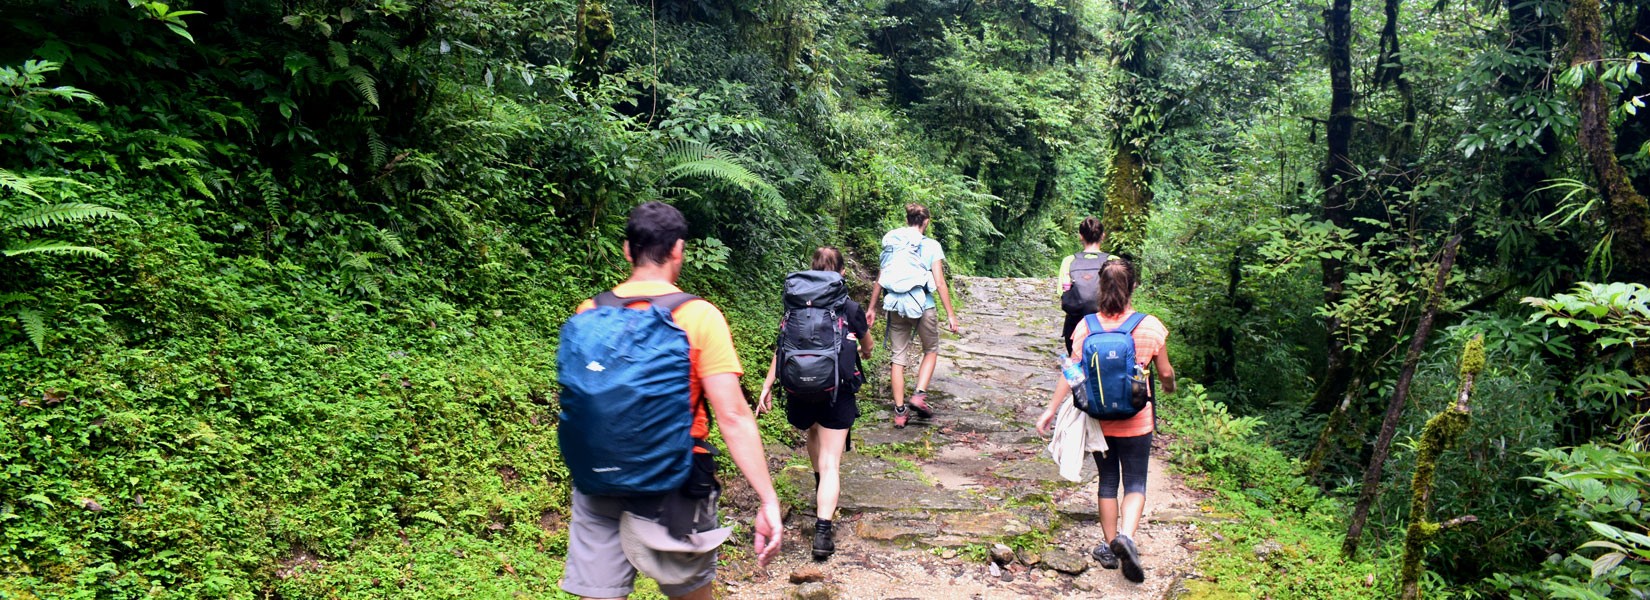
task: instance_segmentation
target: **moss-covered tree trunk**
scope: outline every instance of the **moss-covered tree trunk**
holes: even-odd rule
[[[1594,172],[1609,221],[1614,269],[1612,278],[1650,284],[1650,204],[1633,187],[1617,158],[1609,119],[1613,97],[1607,95],[1602,82],[1590,77],[1576,94],[1579,112],[1578,143]],[[1570,33],[1571,67],[1588,64],[1598,65],[1603,56],[1602,23],[1599,0],[1574,0],[1567,16]]]
[[[1380,484],[1380,478],[1407,399],[1409,388],[1442,301],[1449,274],[1455,262],[1462,236],[1459,232],[1445,243],[1436,277],[1428,297],[1425,308],[1420,316],[1379,432],[1370,462],[1366,467],[1360,491],[1343,545],[1343,553],[1348,559],[1356,555],[1366,521]]]
[[[586,87],[594,86],[599,79],[605,66],[608,49],[616,38],[612,14],[600,0],[580,0],[577,12],[577,43],[573,57],[573,81]]]
[[[1152,196],[1147,167],[1151,140],[1161,125],[1158,121],[1160,96],[1157,80],[1161,75],[1161,44],[1157,36],[1162,35],[1154,25],[1161,12],[1158,0],[1129,1],[1118,0],[1117,10],[1143,20],[1145,24],[1113,50],[1119,58],[1118,67],[1125,74],[1119,112],[1114,116],[1119,124],[1112,137],[1113,156],[1108,174],[1103,218],[1114,252],[1126,255],[1135,253],[1143,239]]]
[[[1470,424],[1470,398],[1476,377],[1485,365],[1482,334],[1470,340],[1463,352],[1460,367],[1460,386],[1454,406],[1436,415],[1424,426],[1417,452],[1416,467],[1412,478],[1409,523],[1406,533],[1400,580],[1400,599],[1407,600],[1419,598],[1419,580],[1427,544],[1449,524],[1441,525],[1429,520],[1432,495],[1438,461],[1443,452],[1450,448]],[[1475,517],[1468,516],[1451,520],[1450,525],[1476,521]]]
[[[1115,140],[1117,144],[1111,164],[1104,209],[1105,227],[1116,252],[1128,253],[1130,248],[1137,248],[1142,240],[1145,222],[1148,215],[1151,194],[1144,167],[1144,159],[1138,149],[1133,146],[1120,131]]]
[[[1630,155],[1640,150],[1645,144],[1650,143],[1650,118],[1647,118],[1642,114],[1626,119],[1617,130],[1617,143],[1616,148],[1618,155]],[[1631,53],[1650,53],[1650,3],[1640,2],[1637,7],[1631,31],[1627,33],[1626,50]],[[1624,102],[1633,98],[1650,95],[1650,77],[1635,83],[1624,84],[1617,102]],[[1642,170],[1631,180],[1636,190],[1650,190],[1650,170]]]

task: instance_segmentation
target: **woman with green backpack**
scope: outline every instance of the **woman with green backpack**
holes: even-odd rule
[[[840,462],[848,443],[850,429],[859,415],[856,394],[863,377],[858,359],[869,359],[873,348],[865,312],[861,306],[847,297],[842,281],[844,263],[841,253],[833,247],[820,247],[813,256],[811,270],[787,276],[785,299],[787,310],[781,325],[780,340],[763,385],[757,407],[758,414],[772,410],[773,389],[777,379],[786,392],[786,420],[806,434],[806,445],[816,481],[816,525],[812,551],[815,560],[825,561],[835,552],[833,520],[840,493]],[[808,373],[812,365],[827,362],[834,377],[827,391],[808,389],[805,383],[796,383],[794,372]],[[841,332],[824,345],[816,334],[796,335],[798,330]],[[823,326],[818,323],[820,315],[829,315]]]
[[[1099,421],[1108,451],[1094,453],[1099,473],[1099,515],[1105,539],[1091,554],[1107,569],[1121,568],[1126,579],[1139,583],[1145,578],[1133,539],[1143,514],[1150,452],[1155,422],[1153,399],[1146,377],[1153,366],[1165,392],[1175,392],[1174,372],[1166,353],[1167,329],[1158,318],[1134,312],[1131,297],[1138,283],[1132,263],[1112,255],[1100,269],[1096,314],[1088,315],[1074,327],[1071,360],[1082,366],[1084,394],[1079,394],[1079,406]],[[1059,408],[1072,391],[1066,377],[1060,379],[1049,405],[1036,424],[1039,434],[1046,434],[1054,422]],[[1118,494],[1120,482],[1123,493],[1120,512]]]

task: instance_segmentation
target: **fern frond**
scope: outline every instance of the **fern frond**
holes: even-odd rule
[[[25,176],[6,169],[0,169],[0,189],[9,190],[19,194],[37,199],[43,199],[38,192],[34,189],[36,185],[51,183],[69,184],[89,188],[90,186],[71,179],[59,177]]]
[[[675,165],[666,171],[667,181],[691,177],[710,179],[720,184],[732,186],[756,196],[767,203],[782,204],[783,200],[777,189],[765,180],[741,164],[722,158],[707,158]]]
[[[341,68],[349,66],[350,61],[348,51],[344,45],[337,41],[330,41],[329,46],[330,56],[334,65]]]
[[[31,301],[35,299],[35,297],[29,294],[23,293],[0,293],[0,308],[14,302]]]
[[[349,267],[361,271],[368,271],[373,269],[373,260],[388,258],[383,254],[375,252],[354,252],[340,262],[341,266]]]
[[[709,144],[694,141],[678,140],[666,148],[663,161],[668,165],[661,183],[668,184],[678,179],[693,177],[708,179],[720,185],[732,186],[753,195],[776,208],[784,205],[783,197],[773,185],[747,167],[740,157]]]
[[[40,313],[32,309],[20,308],[16,313],[23,329],[40,354],[44,352],[44,343],[46,330],[44,320]]]
[[[268,216],[277,224],[287,213],[282,202],[284,195],[284,190],[268,170],[255,172],[252,176],[253,185],[258,189],[263,206]]]
[[[228,135],[228,130],[227,128],[229,121],[228,117],[220,113],[213,111],[207,110],[201,112],[201,115],[218,127],[223,134]]]
[[[371,74],[361,67],[351,67],[346,72],[346,76],[354,83],[356,91],[370,104],[375,108],[379,107],[379,96],[376,87],[376,81]]]
[[[389,152],[389,147],[382,139],[377,131],[369,128],[366,132],[368,146],[371,159],[371,166],[375,169],[383,168],[387,163]]]
[[[110,218],[131,221],[129,217],[118,211],[107,207],[87,203],[71,202],[36,207],[0,221],[0,231],[25,227],[45,227],[98,219]]]
[[[379,228],[380,242],[388,253],[393,256],[405,256],[407,252],[399,237],[396,233]]]
[[[188,154],[202,154],[206,148],[203,143],[187,137],[163,133],[153,130],[144,130],[137,133],[134,137],[149,143],[156,148],[169,150],[176,149]],[[177,153],[167,152],[167,154],[176,157]]]
[[[35,240],[11,246],[0,251],[6,257],[12,257],[27,254],[71,255],[97,257],[107,259],[108,255],[102,251],[92,247],[74,245],[70,243],[56,240]]]

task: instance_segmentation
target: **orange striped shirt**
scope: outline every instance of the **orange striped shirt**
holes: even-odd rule
[[[1155,357],[1164,351],[1168,334],[1166,327],[1156,316],[1147,315],[1132,333],[1136,348],[1136,361],[1149,370]],[[1130,437],[1148,434],[1154,432],[1154,403],[1148,403],[1144,409],[1129,419],[1099,421],[1104,435],[1111,437]],[[1077,325],[1073,333],[1073,359],[1080,361],[1083,342],[1089,333],[1086,319]],[[1113,318],[1099,316],[1102,327],[1109,330],[1120,326],[1134,310]]]

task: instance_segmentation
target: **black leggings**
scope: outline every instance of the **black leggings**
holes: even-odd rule
[[[1136,493],[1142,494],[1146,493],[1150,453],[1153,433],[1138,436],[1122,437],[1104,436],[1109,449],[1105,454],[1093,452],[1099,473],[1099,496],[1101,500],[1117,498],[1119,478],[1125,494]]]
[[[1085,315],[1074,315],[1066,313],[1062,331],[1062,338],[1067,356],[1071,355],[1073,341],[1072,338],[1076,325],[1084,320]]]

